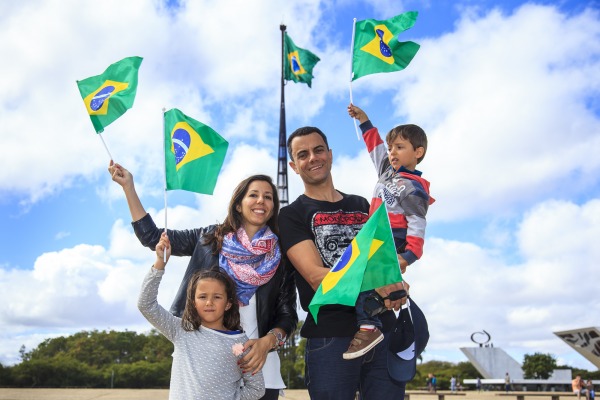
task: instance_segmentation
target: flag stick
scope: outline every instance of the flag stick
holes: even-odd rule
[[[101,133],[98,133],[98,135],[100,138],[112,162],[113,158],[103,138]]]
[[[166,164],[166,139],[164,135],[165,127],[165,116],[166,108],[163,107],[162,111],[163,113],[163,127],[162,131],[163,141],[163,153],[164,175],[164,210],[165,215],[164,228],[164,232],[167,233],[167,187]],[[165,249],[164,256],[164,262],[167,263],[167,255]]]
[[[350,97],[350,103],[353,104],[352,86],[353,70],[353,54],[354,46],[355,30],[356,18],[354,18],[353,21],[352,37],[351,44],[351,60],[350,64],[351,68],[350,81],[349,87]],[[361,136],[359,132],[357,121],[354,117],[353,119],[354,125],[357,136],[357,138],[360,142]]]
[[[385,209],[386,214],[388,215],[387,220],[390,234],[393,239],[393,232],[391,224],[391,222],[389,219],[389,214],[387,208],[385,200],[379,207],[384,207]],[[396,261],[398,268],[400,272],[400,275],[402,279],[403,287],[405,287],[404,282],[404,277],[403,279],[399,261],[396,256]]]

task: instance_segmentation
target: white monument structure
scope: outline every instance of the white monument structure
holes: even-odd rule
[[[493,346],[489,333],[484,331],[472,333],[471,340],[479,346],[459,348],[482,376],[481,382],[484,387],[490,385],[504,388],[506,372],[509,374],[513,390],[563,390],[570,391],[572,376],[570,369],[555,369],[549,379],[525,379],[521,364],[514,359],[503,350]],[[600,369],[600,330],[596,328],[583,328],[573,330],[554,333]],[[463,384],[468,385],[476,385],[476,379],[464,379]],[[594,384],[600,383],[594,380]]]
[[[555,334],[571,347],[593,364],[596,368],[600,369],[600,328],[594,327],[582,328],[566,331],[554,332]]]

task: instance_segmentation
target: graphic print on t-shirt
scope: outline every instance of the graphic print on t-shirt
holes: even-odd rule
[[[316,246],[326,267],[330,268],[334,266],[337,261],[367,220],[369,216],[365,213],[359,212],[353,212],[336,211],[332,212],[318,212],[314,214],[311,223]]]

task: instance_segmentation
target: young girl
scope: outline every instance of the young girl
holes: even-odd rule
[[[144,280],[137,306],[146,319],[168,339],[174,343],[169,399],[259,399],[265,392],[262,372],[244,374],[237,363],[243,352],[243,344],[249,339],[240,329],[239,305],[236,295],[235,285],[226,273],[215,269],[198,272],[191,279],[188,286],[186,304],[182,318],[176,317],[157,303],[158,288],[165,269],[164,252],[169,258],[171,250],[168,236],[163,233],[156,249],[156,261]]]

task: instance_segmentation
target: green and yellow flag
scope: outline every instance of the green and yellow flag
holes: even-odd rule
[[[399,34],[412,27],[417,19],[418,12],[410,11],[399,15],[387,20],[379,20],[369,19],[357,22],[355,28],[352,67],[353,71],[352,80],[355,80],[363,76],[376,73],[399,71],[406,68],[420,48],[418,44],[411,41],[399,42]]]
[[[165,157],[167,190],[179,189],[206,194],[212,194],[228,148],[228,142],[210,127],[187,116],[177,109],[172,109],[164,113],[165,123]]]
[[[113,122],[132,107],[137,92],[138,76],[138,71],[142,61],[142,57],[129,57],[110,65],[101,75],[91,77],[77,82],[79,90],[93,125],[97,133],[103,132],[104,128]]]
[[[305,83],[310,87],[313,76],[312,71],[314,67],[320,59],[318,56],[307,50],[297,47],[289,36],[285,32],[284,39],[284,79]]]
[[[309,310],[317,323],[317,315],[321,306],[331,304],[354,306],[360,292],[375,289],[393,283],[401,282],[402,278],[399,265],[389,220],[384,203],[382,203],[363,226],[334,266],[325,277],[318,288],[309,306]]]

